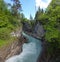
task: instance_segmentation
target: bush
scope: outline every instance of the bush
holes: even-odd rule
[[[0,38],[1,40],[5,40],[9,39],[10,35],[9,36],[9,32],[7,28],[4,28],[0,29]]]

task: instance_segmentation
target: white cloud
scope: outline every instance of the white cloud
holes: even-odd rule
[[[51,1],[52,0],[46,0],[46,2],[43,0],[35,0],[36,4],[36,7],[39,7],[44,9],[47,8],[47,7]]]

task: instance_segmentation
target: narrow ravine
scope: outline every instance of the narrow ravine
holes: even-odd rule
[[[28,43],[24,43],[22,49],[23,49],[22,53],[19,54],[21,55],[16,55],[12,57],[5,61],[6,62],[37,62],[37,60],[42,50],[42,46],[40,45],[42,45],[41,41],[35,38],[28,35],[23,32],[22,33],[23,37],[24,36],[28,39]]]

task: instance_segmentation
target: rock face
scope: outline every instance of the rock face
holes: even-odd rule
[[[26,42],[26,38],[25,38],[21,35],[22,29],[21,27],[20,30],[15,31],[17,32],[13,32],[15,33],[10,35],[12,36],[13,38],[15,34],[16,38],[16,39],[9,44],[6,45],[0,48],[0,62],[5,62],[5,60],[15,55],[17,55],[21,53],[22,51],[22,44]]]
[[[22,47],[23,43],[24,43],[28,40],[22,36],[16,40],[9,45],[5,46],[0,49],[0,62],[6,62],[4,61],[11,57],[15,55],[17,55],[21,53],[22,51]]]
[[[28,23],[23,23],[23,30],[28,34],[36,38],[41,39],[43,37],[44,37],[45,32],[43,27],[38,21],[35,25],[33,31],[32,29]]]
[[[21,37],[22,27],[19,27],[21,28],[17,30],[10,33],[11,36],[14,37]]]
[[[6,59],[10,58],[11,56],[18,55],[20,52],[21,54],[22,48],[22,43],[17,41],[18,42],[15,42],[11,45],[10,52],[7,56]]]
[[[5,46],[1,48],[0,49],[0,62],[4,62],[5,59],[7,59],[12,56],[19,54],[22,50],[22,43],[17,41],[12,42],[10,45]]]
[[[30,27],[29,23],[25,22],[21,23],[23,24],[23,30],[26,31],[31,32],[31,25]]]
[[[42,38],[44,36],[45,32],[42,25],[38,22],[35,27],[34,29],[34,33],[39,37]]]

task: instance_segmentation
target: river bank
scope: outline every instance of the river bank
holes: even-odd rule
[[[27,42],[29,43],[24,43],[22,49],[23,51],[20,53],[22,54],[16,55],[12,57],[5,61],[8,62],[36,62],[40,53],[42,52],[42,46],[41,41],[33,37],[28,35],[23,32],[23,34],[22,32],[23,36],[27,38],[29,40]]]
[[[11,57],[15,55],[17,55],[21,53],[22,51],[22,47],[23,43],[27,40],[25,38],[21,36],[22,37],[18,38],[14,41],[8,45],[5,46],[0,48],[0,62],[6,62],[4,61]]]
[[[3,48],[5,49],[1,50],[1,53],[0,62],[5,62],[5,60],[6,60],[13,56],[18,55],[22,52],[22,45],[27,42],[24,42],[28,40],[24,37],[22,36],[19,38],[18,38],[13,42],[9,45]],[[41,57],[44,52],[43,51],[39,53],[42,53],[39,55],[38,62],[42,61],[41,60]],[[44,45],[45,44],[42,44],[42,48]],[[30,36],[31,36],[31,35],[30,34]],[[37,39],[37,38],[36,37],[36,39]],[[44,49],[43,48],[43,50],[44,50]],[[43,54],[43,56],[44,56],[44,55]]]

